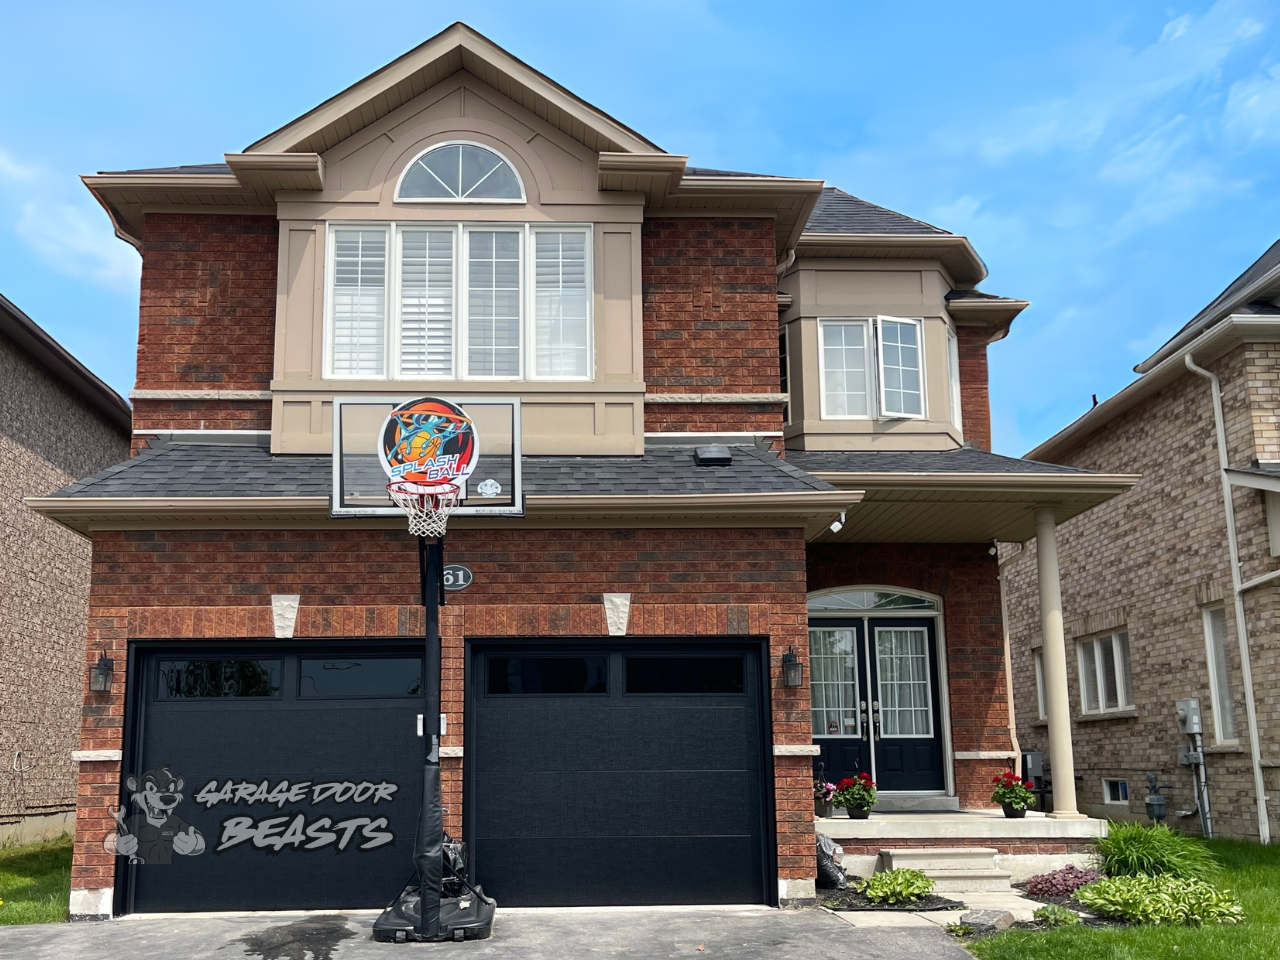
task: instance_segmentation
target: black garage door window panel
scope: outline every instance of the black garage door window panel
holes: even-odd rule
[[[612,638],[541,638],[529,637],[467,638],[465,668],[467,749],[464,761],[464,835],[472,851],[472,881],[486,883],[483,846],[476,843],[477,753],[478,709],[486,679],[475,672],[484,668],[485,654],[512,655],[516,649],[529,655],[610,653],[609,697],[613,702],[661,699],[688,705],[693,694],[625,694],[623,654],[681,656],[747,654],[752,686],[758,692],[756,746],[760,755],[755,764],[761,775],[757,784],[760,849],[750,857],[753,864],[758,862],[759,880],[752,876],[753,901],[776,905],[776,830],[773,785],[771,706],[767,637],[637,637]],[[671,899],[650,890],[637,891],[617,882],[617,875],[633,872],[637,869],[605,841],[593,852],[590,838],[579,838],[582,889],[611,884],[624,893],[616,902],[703,902],[698,899]],[[660,842],[654,844],[651,872],[683,870],[691,874],[690,885],[733,887],[734,879],[716,880],[733,874],[711,844],[707,845],[695,864],[681,861],[696,845],[676,837],[665,850]],[[627,789],[624,783],[602,783],[600,803],[607,808],[613,801],[609,793]],[[745,702],[746,694],[703,695],[709,701]],[[520,796],[516,792],[509,798],[513,816],[520,816]],[[570,697],[575,703],[600,700],[600,695],[577,695]],[[544,856],[554,859],[556,851],[549,846]],[[528,838],[525,842],[535,847],[536,838]],[[503,696],[504,701],[520,698]]]
[[[144,772],[138,765],[144,754],[151,686],[156,682],[156,664],[159,659],[239,658],[244,659],[323,657],[339,654],[347,658],[382,656],[421,656],[421,642],[404,638],[335,638],[331,640],[286,640],[264,638],[232,640],[130,640],[127,655],[128,686],[123,736],[120,805],[129,804],[123,778]],[[191,700],[166,700],[157,705],[167,710],[183,702],[208,710],[245,714],[262,713],[265,719],[281,706],[282,699],[295,701],[309,709],[321,708],[344,713],[370,708],[368,697],[298,698],[299,658],[286,664],[282,678],[283,698],[214,698]],[[136,913],[139,870],[155,871],[157,881],[163,875],[177,881],[180,867],[190,867],[213,856],[219,835],[201,825],[207,845],[204,853],[188,862],[175,856],[173,865],[130,866],[124,857],[116,857],[114,905],[116,914]],[[386,845],[383,857],[396,857],[394,878],[387,878],[388,886],[398,888],[411,872],[412,823],[397,829],[395,842]],[[410,728],[413,744],[403,766],[415,774],[402,783],[395,799],[397,807],[413,807],[416,823],[417,799],[408,795],[420,791],[421,741]],[[176,812],[179,816],[202,808],[194,799],[207,778],[191,776],[179,757],[169,761],[174,776],[185,777],[184,798]],[[416,726],[414,719],[421,711],[420,697],[382,698],[384,704],[404,705],[405,724]],[[274,803],[260,812],[237,803],[235,813],[262,818],[278,811]],[[224,909],[218,905],[202,905],[195,890],[192,905],[175,909]],[[277,858],[300,853],[286,850],[276,855],[259,849],[258,855]],[[166,762],[164,758],[145,757],[149,764]],[[342,758],[327,762],[336,768],[344,765]],[[339,856],[350,857],[358,853],[350,848]],[[254,770],[234,771],[253,778]],[[371,811],[363,808],[352,812],[361,816]],[[322,756],[325,744],[313,744]],[[353,769],[359,765],[358,757],[351,765]],[[353,845],[361,840],[358,830]]]

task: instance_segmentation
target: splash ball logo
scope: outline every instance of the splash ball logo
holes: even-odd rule
[[[384,423],[379,440],[379,457],[390,479],[426,484],[451,483],[461,486],[477,464],[478,440],[474,424],[460,407],[446,400],[428,397],[409,401],[394,409]]]

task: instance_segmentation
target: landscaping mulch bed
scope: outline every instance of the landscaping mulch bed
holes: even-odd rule
[[[872,902],[851,887],[844,890],[818,889],[817,898],[820,904],[834,911],[904,911],[908,912],[961,909],[967,908],[963,902],[951,900],[937,895],[929,895],[910,902],[892,904]]]

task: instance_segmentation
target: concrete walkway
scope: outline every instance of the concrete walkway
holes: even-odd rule
[[[621,957],[630,960],[725,957],[752,960],[972,960],[937,924],[921,920],[922,926],[875,926],[846,920],[825,910],[778,911],[760,907],[499,909],[494,935],[490,940],[455,944],[396,945],[374,943],[369,936],[375,912],[128,918],[108,922],[0,927],[0,958],[19,960],[190,960],[350,960],[405,957],[506,958],[513,960],[570,960]]]

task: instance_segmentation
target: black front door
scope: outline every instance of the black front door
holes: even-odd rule
[[[945,788],[942,721],[935,621],[931,618],[854,618],[813,620],[810,627],[811,686],[814,740],[823,750],[817,761],[825,764],[824,775],[833,782],[863,771],[872,773],[881,791],[939,791]]]

